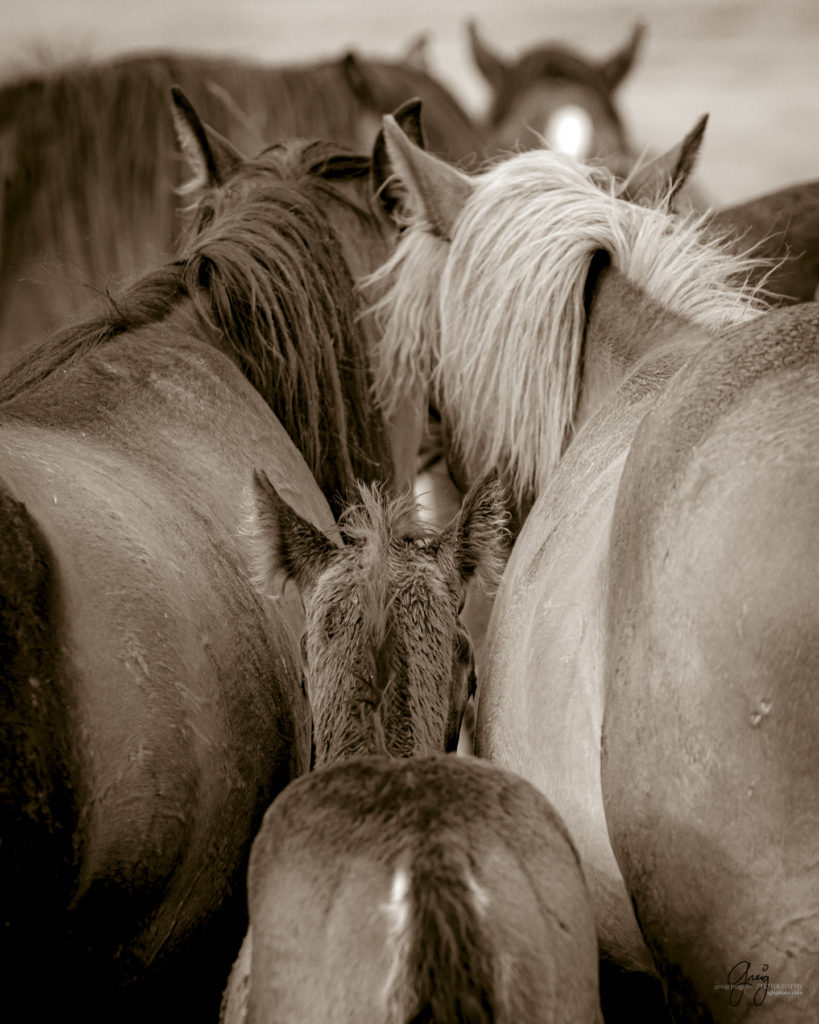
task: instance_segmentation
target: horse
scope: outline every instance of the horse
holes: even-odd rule
[[[298,644],[304,613],[297,597],[263,602],[252,583],[252,558],[242,533],[254,468],[261,467],[304,518],[334,537],[335,515],[358,479],[401,487],[387,424],[371,395],[370,340],[360,323],[352,275],[376,264],[391,243],[392,231],[369,206],[369,161],[325,143],[282,142],[249,160],[202,122],[182,92],[173,94],[176,130],[192,171],[190,229],[175,255],[112,299],[92,318],[63,329],[0,379],[1,648],[3,652],[0,809],[3,964],[20,981],[32,1017],[75,1002],[89,1020],[175,1019],[183,998],[187,1011],[217,1014],[222,987],[246,926],[244,879],[251,841],[273,796],[310,764],[310,708],[302,688]]]
[[[499,150],[515,150],[542,147],[544,140],[550,147],[585,160],[602,160],[618,172],[629,169],[635,159],[615,98],[616,91],[631,70],[640,48],[645,28],[636,23],[628,40],[605,60],[591,60],[566,46],[558,44],[540,44],[527,50],[515,61],[509,61],[493,50],[481,36],[474,21],[469,21],[467,28],[472,58],[491,90],[490,106],[484,126],[490,147]]]
[[[315,770],[286,788],[270,806],[252,849],[248,876],[250,927],[226,989],[222,1011],[223,1024],[243,1024],[248,1020],[317,1022],[437,1020],[564,1022],[598,1021],[596,934],[576,852],[553,807],[533,786],[490,764],[442,753],[454,749],[468,691],[474,684],[470,642],[459,616],[469,579],[494,587],[508,555],[505,502],[498,484],[477,484],[443,532],[417,522],[411,496],[388,501],[377,489],[361,486],[358,503],[347,508],[340,519],[342,545],[302,519],[262,474],[257,474],[255,514],[247,529],[259,552],[257,578],[263,593],[281,594],[291,579],[304,600],[303,668],[313,716]]]
[[[450,441],[451,459],[463,481],[494,468],[512,487],[520,530],[493,607],[477,711],[476,752],[521,774],[551,798],[578,846],[595,909],[610,1019],[631,1019],[635,1006],[615,1003],[617,981],[658,977],[673,1020],[735,1021],[766,997],[768,982],[807,989],[818,982],[819,917],[815,833],[817,807],[814,685],[819,665],[815,555],[819,413],[819,307],[811,303],[768,310],[762,295],[742,285],[760,266],[709,234],[707,218],[673,216],[668,207],[693,163],[703,135],[702,121],[627,201],[608,172],[544,150],[522,153],[474,178],[417,149],[393,124],[384,128],[387,150],[405,197],[400,246],[370,285],[385,332],[378,384],[386,404],[411,374],[434,387]],[[796,1000],[770,999],[765,1011],[775,1020],[804,1019]]]
[[[793,185],[729,206],[708,212],[708,225],[717,238],[728,239],[737,254],[751,252],[760,261],[748,267],[749,281],[764,289],[770,303],[791,304],[814,300],[819,289],[819,179]],[[417,484],[418,497],[427,503],[429,520],[438,523],[451,515],[461,493],[451,478],[443,453],[439,417],[433,425],[434,435],[428,439]]]
[[[752,248],[756,254],[775,260],[776,266],[763,271],[760,281],[769,293],[788,303],[814,301],[819,287],[819,179],[792,185],[716,211],[711,218],[711,225],[717,234],[736,238],[736,248]]]
[[[47,330],[91,309],[112,278],[128,279],[173,252],[184,223],[174,193],[186,172],[178,153],[166,99],[171,86],[177,83],[195,104],[203,120],[231,140],[242,152],[256,152],[268,142],[294,137],[334,140],[359,152],[370,152],[382,116],[413,96],[425,101],[425,129],[430,148],[455,161],[483,153],[483,136],[452,95],[429,74],[407,62],[370,61],[351,52],[320,62],[279,66],[229,58],[168,52],[126,56],[99,62],[80,62],[7,82],[0,89],[0,237],[2,241],[0,288],[0,355],[6,357],[33,343]]]

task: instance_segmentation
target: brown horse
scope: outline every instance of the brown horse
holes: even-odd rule
[[[470,642],[458,618],[468,580],[477,575],[482,585],[494,585],[506,558],[506,512],[498,486],[475,487],[442,534],[416,524],[412,501],[385,502],[378,492],[361,487],[361,504],[345,512],[340,523],[344,546],[302,520],[260,475],[254,531],[260,551],[260,580],[265,590],[280,590],[283,574],[295,580],[305,604],[304,671],[313,714],[316,772],[292,785],[272,804],[253,847],[249,873],[250,929],[230,979],[223,1006],[224,1024],[243,1024],[248,1020],[390,1024],[412,1020],[490,1022],[598,1021],[596,936],[577,856],[563,825],[541,793],[513,775],[478,760],[439,755],[454,745],[471,675]]]
[[[608,58],[598,61],[586,58],[568,47],[557,44],[540,44],[526,51],[512,63],[494,51],[479,34],[475,22],[468,24],[470,45],[475,63],[491,88],[492,98],[485,128],[489,147],[509,151],[541,147],[545,141],[551,148],[571,153],[580,159],[601,160],[618,172],[626,171],[635,159],[616,103],[616,91],[633,66],[644,32],[643,25],[636,25],[628,41]]]
[[[179,93],[174,110],[180,139],[196,175],[190,234],[174,257],[115,298],[96,317],[58,333],[0,381],[0,643],[3,677],[0,723],[0,876],[3,880],[1,958],[8,975],[19,981],[33,1019],[74,1003],[88,1020],[175,1019],[182,998],[188,1012],[216,1015],[221,989],[245,928],[244,876],[251,842],[271,798],[309,764],[309,708],[300,684],[298,640],[304,616],[298,599],[264,602],[253,587],[249,547],[241,535],[254,467],[261,466],[303,516],[333,537],[334,515],[357,478],[389,481],[394,474],[387,427],[372,399],[368,339],[361,329],[352,275],[383,256],[392,234],[368,207],[370,162],[321,143],[282,143],[249,161],[204,125]]]
[[[668,215],[668,205],[700,146],[701,124],[659,171],[667,186],[659,199],[647,180],[639,204],[623,199],[610,175],[546,151],[521,154],[473,179],[416,148],[392,125],[386,137],[388,153],[409,200],[399,251],[381,274],[385,346],[383,394],[400,388],[410,365],[433,380],[463,478],[494,468],[513,486],[522,527],[495,603],[478,708],[476,750],[527,777],[552,799],[578,845],[594,904],[601,950],[610,963],[660,976],[675,1020],[743,1020],[774,984],[816,988],[819,929],[816,827],[818,812],[815,682],[819,673],[819,596],[816,577],[819,416],[819,307],[809,304],[769,311],[741,282],[760,269],[711,239],[705,220]],[[765,1013],[776,1021],[805,1019],[797,1000],[770,998]],[[747,980],[755,990],[732,989],[744,966]]]
[[[174,250],[182,227],[174,191],[183,181],[185,169],[179,158],[166,98],[172,85],[180,85],[205,120],[245,152],[255,152],[271,141],[295,137],[334,140],[360,152],[369,152],[380,125],[380,117],[414,96],[425,100],[425,131],[431,148],[454,161],[482,151],[482,137],[455,99],[430,75],[408,63],[363,60],[352,54],[318,63],[280,67],[224,58],[169,53],[118,58],[110,61],[70,65],[5,84],[0,91],[0,240],[0,358],[33,342],[45,330],[91,308],[110,280],[140,273]]]
[[[801,302],[815,300],[819,286],[819,179],[790,186],[714,212],[710,224],[717,232],[736,238],[736,247],[753,248],[754,253],[771,258],[777,265],[764,271],[759,281],[771,295],[785,302]]]

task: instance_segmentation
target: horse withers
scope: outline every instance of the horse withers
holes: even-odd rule
[[[385,133],[387,149],[407,204],[399,211],[405,229],[394,258],[379,274],[385,358],[380,383],[386,400],[413,365],[433,384],[451,445],[450,456],[465,480],[494,468],[513,490],[521,528],[495,602],[478,698],[477,753],[519,772],[551,798],[577,844],[592,898],[609,990],[603,1004],[608,1020],[635,1019],[638,1004],[618,998],[618,971],[658,976],[673,1019],[733,1022],[759,1009],[776,1021],[804,1020],[800,999],[780,995],[816,989],[819,940],[815,843],[818,811],[815,683],[819,661],[816,572],[819,414],[819,307],[810,303],[772,310],[744,281],[759,279],[764,267],[714,240],[707,218],[671,215],[668,208],[696,157],[704,126],[701,122],[682,144],[630,183],[632,202],[606,172],[545,151],[520,154],[472,179],[419,150],[393,125]]]
[[[180,140],[196,175],[190,233],[174,256],[107,303],[94,318],[61,331],[0,380],[1,617],[0,792],[1,959],[35,1019],[76,1006],[87,1020],[177,1019],[179,1011],[216,1016],[224,982],[246,927],[245,872],[251,841],[273,796],[310,764],[310,709],[302,689],[298,641],[304,621],[301,603],[290,593],[276,603],[262,601],[252,583],[249,551],[242,533],[253,470],[260,466],[302,516],[333,537],[333,515],[358,478],[388,483],[396,477],[388,426],[371,396],[370,339],[360,326],[353,276],[383,257],[393,233],[370,208],[369,161],[323,143],[289,142],[249,159],[204,125],[180,94],[174,107]]]
[[[507,555],[506,513],[498,486],[476,487],[443,533],[418,525],[413,501],[385,502],[379,494],[362,487],[360,505],[345,512],[339,525],[346,542],[341,548],[293,512],[263,477],[258,478],[255,532],[261,557],[259,578],[266,591],[281,590],[282,567],[295,580],[305,602],[304,667],[313,720],[316,771],[288,787],[271,806],[253,846],[249,872],[250,927],[225,995],[222,1021],[383,1022],[418,1020],[521,1021],[597,1021],[596,940],[583,880],[572,843],[548,802],[531,785],[489,764],[441,753],[454,747],[471,677],[471,647],[458,616],[470,576],[494,585]]]

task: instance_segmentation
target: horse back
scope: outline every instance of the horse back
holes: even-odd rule
[[[603,741],[603,783],[609,831],[642,927],[669,990],[669,1005],[686,1020],[698,1005],[707,1007],[714,1020],[733,1019],[726,983],[735,964],[748,961],[751,973],[768,974],[772,984],[817,984],[815,950],[819,941],[819,882],[814,851],[818,815],[815,681],[819,676],[819,580],[814,569],[819,542],[819,461],[819,307],[811,304],[776,312],[742,326],[698,354],[670,385],[661,403],[641,422],[624,471],[613,518],[607,616],[607,705]],[[779,1019],[803,1019],[795,1000],[778,1000],[767,1010]]]

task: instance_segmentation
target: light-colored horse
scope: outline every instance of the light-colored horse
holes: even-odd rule
[[[339,524],[346,543],[340,546],[295,513],[262,476],[258,476],[256,526],[263,588],[278,590],[283,570],[296,582],[305,603],[304,668],[313,717],[316,770],[273,802],[253,847],[249,873],[250,928],[226,990],[222,1017],[226,1023],[298,1021],[302,1024],[401,1024],[409,1020],[493,1022],[593,1022],[599,1019],[596,934],[577,855],[562,822],[535,787],[490,764],[440,753],[453,748],[471,677],[471,646],[458,617],[469,577],[495,583],[507,554],[506,512],[497,486],[474,489],[442,535],[412,521],[412,501],[386,502],[377,492],[362,487],[360,505],[345,512]]]
[[[495,467],[513,487],[522,528],[495,603],[478,709],[477,751],[527,777],[554,801],[578,844],[594,902],[602,955],[629,970],[659,972],[674,1019],[739,1020],[768,989],[728,989],[744,968],[771,984],[819,986],[819,885],[816,843],[819,808],[816,681],[819,674],[819,578],[815,570],[819,517],[819,306],[808,304],[768,312],[741,281],[759,269],[714,241],[700,221],[670,215],[666,206],[693,162],[702,132],[702,124],[674,151],[631,181],[632,203],[605,174],[546,151],[521,154],[472,179],[415,148],[391,125],[385,137],[397,176],[407,189],[409,225],[394,257],[373,284],[384,289],[379,310],[387,331],[381,386],[387,398],[411,375],[433,382],[462,480]],[[805,1020],[799,999],[767,998],[766,1013],[775,1020]]]

